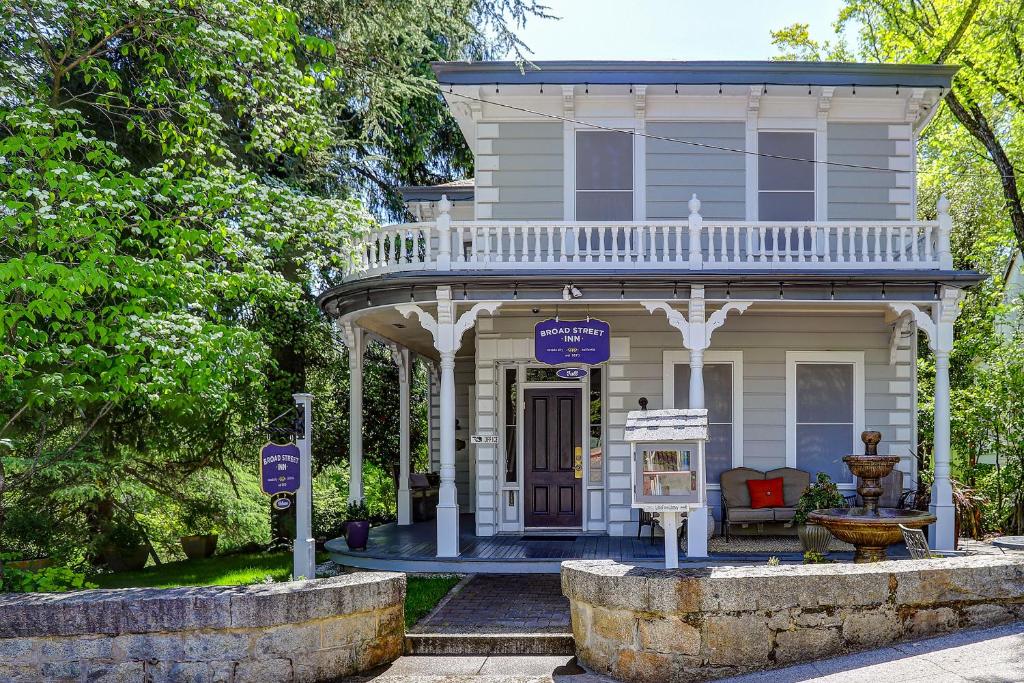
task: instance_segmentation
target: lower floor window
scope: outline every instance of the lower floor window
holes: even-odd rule
[[[812,353],[790,352],[787,359],[787,465],[813,473],[823,472],[839,483],[853,484],[853,477],[842,458],[852,453],[864,424],[863,407],[863,354],[859,352],[824,352]]]
[[[734,434],[736,416],[734,406],[734,364],[730,362],[708,362],[703,367],[705,406],[708,410],[709,436],[705,449],[706,482],[710,484],[718,484],[722,473],[733,467],[735,443]],[[685,409],[689,407],[689,389],[691,373],[689,363],[676,363],[673,369],[674,408]]]

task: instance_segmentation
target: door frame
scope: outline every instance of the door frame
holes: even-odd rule
[[[589,459],[586,455],[589,442],[590,427],[589,416],[589,373],[579,380],[548,382],[544,381],[524,382],[520,383],[517,398],[517,418],[521,428],[517,429],[517,453],[518,485],[520,504],[520,527],[523,531],[538,529],[548,529],[548,527],[526,527],[525,522],[525,447],[524,443],[525,433],[525,392],[531,389],[574,389],[580,391],[581,429],[581,443],[584,450],[584,469],[581,484],[581,527],[556,527],[560,530],[575,530],[586,531],[588,524],[588,499],[586,482],[589,476]],[[525,369],[529,364],[519,365],[525,376]]]

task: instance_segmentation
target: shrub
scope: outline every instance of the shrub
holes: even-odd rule
[[[28,593],[37,592],[63,592],[88,588],[96,588],[95,584],[88,583],[84,573],[65,567],[48,567],[33,571],[4,567],[3,573],[0,579],[0,592]],[[15,559],[13,554],[2,554],[0,559],[7,560]]]
[[[829,475],[823,472],[818,472],[816,481],[809,485],[801,495],[796,506],[794,517],[794,522],[798,524],[806,524],[809,513],[816,510],[823,509],[841,507],[845,504],[845,500],[839,490],[837,485],[830,479]]]

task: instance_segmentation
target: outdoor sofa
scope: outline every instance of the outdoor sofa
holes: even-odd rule
[[[730,538],[730,527],[735,524],[745,528],[754,523],[760,531],[765,523],[782,523],[790,527],[795,513],[795,507],[801,495],[810,483],[810,473],[801,470],[787,467],[777,468],[765,472],[745,467],[738,467],[723,472],[720,478],[722,530],[726,540]],[[751,498],[747,483],[750,480],[765,480],[774,478],[782,478],[783,499],[781,505],[774,507],[751,508]]]

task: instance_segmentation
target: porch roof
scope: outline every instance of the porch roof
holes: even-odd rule
[[[948,88],[959,67],[946,65],[768,61],[645,61],[573,60],[569,61],[539,61],[524,65],[513,61],[451,62],[433,62],[432,68],[440,84],[447,85],[536,84],[612,84],[713,85],[724,84],[743,85],[856,86],[872,86]]]
[[[623,439],[630,442],[653,442],[703,440],[708,438],[707,409],[662,409],[660,410],[640,410],[630,411],[627,416]]]
[[[317,298],[318,305],[326,314],[338,316],[376,306],[419,300],[432,301],[434,288],[441,286],[466,287],[470,300],[514,300],[517,292],[524,299],[528,290],[544,290],[554,300],[560,300],[563,285],[570,281],[585,289],[586,297],[575,301],[584,305],[595,288],[614,294],[614,298],[628,299],[618,294],[622,291],[634,298],[629,291],[642,287],[647,298],[651,290],[668,288],[673,291],[695,285],[721,288],[735,298],[742,296],[759,300],[776,300],[780,286],[792,293],[805,289],[835,288],[835,300],[843,299],[843,288],[856,288],[860,297],[870,291],[872,299],[929,298],[935,285],[969,288],[986,279],[986,275],[973,271],[863,269],[786,271],[780,270],[684,270],[642,271],[622,269],[604,269],[597,271],[581,271],[570,263],[566,269],[413,271],[383,274],[346,282],[325,290]],[[921,290],[911,296],[910,289]]]

